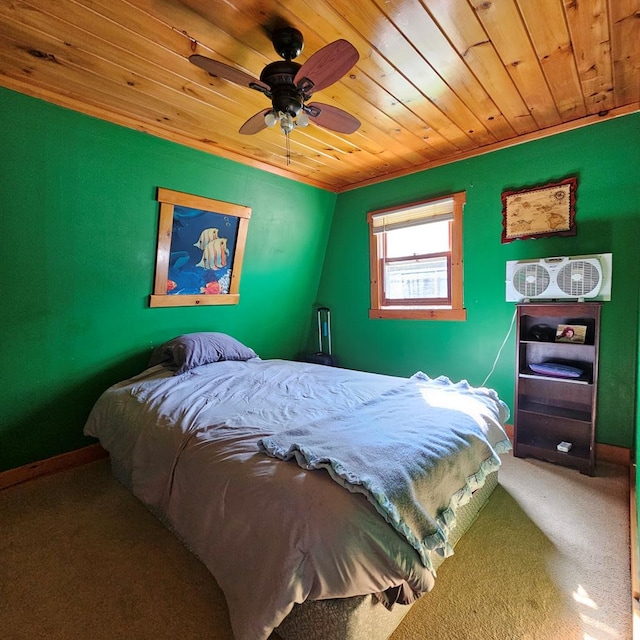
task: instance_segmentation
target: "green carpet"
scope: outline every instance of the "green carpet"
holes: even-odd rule
[[[599,465],[594,478],[542,462],[506,457],[499,486],[474,525],[439,571],[435,589],[415,605],[392,636],[392,640],[622,640],[631,639],[631,592],[629,562],[629,496],[628,469],[611,465]],[[0,491],[0,639],[5,640],[233,640],[223,595],[204,567],[111,476],[107,460],[103,460]]]

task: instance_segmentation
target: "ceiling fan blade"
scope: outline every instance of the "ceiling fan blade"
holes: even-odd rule
[[[271,111],[271,109],[264,109],[253,116],[246,121],[239,130],[239,133],[245,135],[252,135],[261,131],[267,127],[265,120],[265,115]]]
[[[360,127],[360,121],[356,118],[342,109],[318,102],[314,102],[304,106],[305,113],[317,124],[327,129],[340,133],[348,134],[353,133]]]
[[[248,87],[265,93],[269,91],[269,87],[254,77],[240,70],[220,62],[198,54],[194,54],[189,57],[189,61],[209,73],[210,75],[225,79],[239,85]]]
[[[338,80],[350,70],[359,59],[359,55],[355,47],[345,40],[339,39],[327,45],[312,55],[302,66],[298,71],[294,79],[294,84],[302,89],[308,96],[329,86]]]

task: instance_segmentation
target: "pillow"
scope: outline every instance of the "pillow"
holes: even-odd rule
[[[152,354],[149,362],[149,366],[160,364],[171,367],[177,367],[176,374],[180,374],[201,365],[227,360],[242,361],[257,357],[257,355],[253,350],[227,334],[215,332],[199,332],[179,336],[156,348]]]
[[[539,364],[530,364],[529,367],[536,373],[544,375],[567,378],[578,378],[584,374],[583,370],[577,367],[558,363],[548,362],[544,362]]]

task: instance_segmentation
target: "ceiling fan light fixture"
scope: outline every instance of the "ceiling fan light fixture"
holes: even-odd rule
[[[269,111],[269,112],[265,114],[264,119],[265,125],[268,127],[273,127],[277,123],[279,119],[277,115],[272,111]]]
[[[300,127],[304,127],[308,126],[309,122],[309,118],[307,114],[303,112],[302,112],[300,113],[299,113],[296,119],[296,126]]]

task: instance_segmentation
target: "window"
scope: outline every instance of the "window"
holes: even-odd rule
[[[370,212],[368,216],[370,231],[371,308],[369,316],[373,318],[441,319],[466,320],[466,311],[463,307],[462,266],[462,213],[466,194],[462,192],[445,197],[396,208]]]

